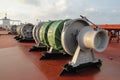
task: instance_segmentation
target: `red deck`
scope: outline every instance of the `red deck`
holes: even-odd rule
[[[102,24],[98,25],[98,26],[103,29],[114,30],[120,30],[120,24]],[[94,27],[96,26],[92,25],[93,28],[96,28]]]
[[[103,62],[103,64],[100,71],[96,70],[91,70],[87,71],[72,75],[59,76],[59,74],[62,70],[62,66],[70,60],[71,59],[64,59],[48,60],[41,60],[40,62],[39,58],[40,58],[42,53],[38,52],[30,52],[28,51],[30,47],[31,47],[36,44],[34,43],[20,43],[13,39],[14,35],[0,35],[0,80],[120,80],[120,43],[111,43],[106,50],[102,53],[96,53],[96,56],[102,60]],[[0,31],[0,34],[2,34],[6,32]]]

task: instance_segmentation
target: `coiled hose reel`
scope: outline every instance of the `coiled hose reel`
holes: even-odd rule
[[[17,25],[13,25],[10,27],[10,31],[9,29],[8,34],[17,34],[16,27],[17,29]]]
[[[15,39],[21,41],[19,42],[24,41],[33,41],[32,31],[34,26],[33,24],[29,23],[28,24],[24,24],[18,27],[17,28],[17,34],[18,34],[15,38]]]

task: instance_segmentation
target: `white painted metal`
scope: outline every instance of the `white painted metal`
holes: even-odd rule
[[[39,31],[41,27],[43,24],[43,22],[39,22],[38,25],[36,25],[33,29],[32,34],[37,46],[40,46],[40,41],[39,38],[40,40],[39,35]]]
[[[38,26],[37,25],[35,26],[34,27],[32,31],[33,38],[35,41],[37,45],[38,43],[38,41],[36,37],[37,37],[36,34],[36,29]]]
[[[89,26],[89,24],[85,21],[81,19],[77,19],[73,20],[70,20],[65,23],[63,29],[61,36],[61,42],[64,49],[68,54],[73,55],[74,55],[76,49],[78,45],[77,38],[78,33],[80,32],[82,28]]]
[[[100,30],[102,29],[95,30],[89,26],[89,24],[85,21],[81,19],[75,19],[77,20],[72,20],[65,23],[62,33],[61,37],[62,45],[64,49],[68,54],[73,55],[72,61],[70,61],[69,65],[70,63],[73,67],[80,66],[78,65],[83,64],[91,62],[93,63],[98,62],[98,59],[95,58],[93,53],[93,49],[94,49],[99,52],[100,52],[104,51],[107,47],[108,43],[108,36],[106,31],[104,30]]]
[[[6,16],[3,20],[3,28],[7,29],[8,31],[10,28],[10,19],[6,19],[8,18]]]

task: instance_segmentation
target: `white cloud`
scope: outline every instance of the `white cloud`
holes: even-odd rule
[[[88,8],[84,11],[89,12],[95,12],[97,10],[94,8]]]
[[[1,4],[0,2],[0,17],[2,18],[5,12],[6,13],[7,11],[9,17],[13,19],[19,19],[23,21],[24,22],[31,22],[35,23],[36,21],[36,19],[43,20],[49,20],[53,19],[57,20],[57,19],[74,18],[79,18],[79,15],[84,15],[91,19],[92,20],[98,23],[105,23],[104,19],[105,20],[110,18],[109,17],[119,18],[120,16],[119,6],[115,5],[112,4],[112,0],[109,1],[111,5],[107,5],[101,6],[103,4],[102,1],[90,0],[11,0],[11,3],[10,0],[3,0]],[[106,4],[109,2],[105,2],[104,0],[104,4]],[[117,22],[115,19],[113,22]],[[116,6],[118,7],[115,7]]]
[[[120,14],[120,10],[112,10],[112,13],[116,14],[116,13]]]
[[[78,18],[80,14],[84,15],[88,15],[88,12],[90,12],[94,11],[94,8],[87,8],[85,3],[84,5],[82,4],[80,4],[80,2],[82,3],[85,1],[83,0],[76,0],[72,1],[66,0],[57,0],[59,1],[53,0],[15,0],[17,1],[14,0],[13,4],[14,3],[13,7],[11,7],[7,9],[8,15],[12,16],[13,19],[14,17],[20,19],[24,22],[35,22],[36,19],[47,20],[54,19],[58,20],[56,19],[74,18]],[[4,13],[6,11],[5,9]]]
[[[26,4],[37,6],[41,5],[40,4],[39,0],[18,0],[21,1]]]

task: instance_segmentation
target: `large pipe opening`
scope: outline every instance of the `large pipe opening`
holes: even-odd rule
[[[105,30],[93,31],[94,30],[86,32],[83,40],[85,41],[83,41],[85,46],[85,47],[90,48],[92,48],[99,52],[101,52],[105,50],[108,44],[108,36],[106,31]]]

